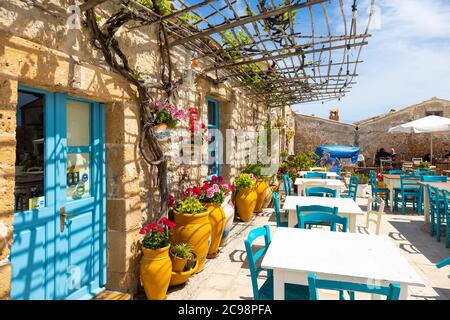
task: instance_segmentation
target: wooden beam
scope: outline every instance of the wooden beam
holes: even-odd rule
[[[300,4],[291,5],[287,5],[281,8],[263,12],[258,14],[241,18],[228,23],[226,22],[220,25],[204,30],[200,32],[187,37],[178,39],[170,43],[168,47],[171,47],[179,45],[216,33],[230,29],[255,21],[282,14],[286,12],[299,9],[320,3],[325,2],[329,0],[306,0],[308,1]]]
[[[171,13],[162,17],[156,21],[151,24],[158,23],[177,16],[184,13],[200,8],[218,0],[207,0],[205,1],[204,1],[195,5],[189,7],[189,6],[185,8]],[[180,0],[182,1],[184,0]]]
[[[107,1],[110,1],[108,0],[89,0],[79,6],[81,12],[86,11]]]

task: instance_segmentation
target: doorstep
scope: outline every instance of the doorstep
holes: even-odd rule
[[[112,291],[106,290],[93,297],[92,300],[132,300],[132,296],[130,294],[117,291]]]

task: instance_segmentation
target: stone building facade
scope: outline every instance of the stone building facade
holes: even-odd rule
[[[19,216],[15,212],[16,130],[16,107],[18,103],[19,88],[33,88],[52,93],[63,93],[67,96],[100,103],[105,110],[106,176],[105,202],[106,206],[106,267],[105,288],[113,290],[135,293],[139,285],[138,271],[140,255],[138,247],[139,231],[143,223],[158,215],[159,197],[156,182],[156,169],[147,166],[141,157],[138,146],[139,126],[139,110],[136,100],[136,89],[108,68],[100,52],[91,45],[89,34],[85,27],[78,29],[68,29],[65,16],[56,16],[18,0],[11,0],[0,3],[0,239],[0,299],[8,299],[11,295],[11,284],[15,266],[11,262],[11,251],[21,238],[14,239],[14,226]],[[183,86],[179,91],[178,99],[175,104],[186,109],[193,106],[198,107],[202,120],[207,121],[206,98],[212,98],[220,104],[220,129],[250,130],[262,128],[269,114],[269,108],[257,103],[240,88],[235,88],[228,81],[217,85],[202,77],[193,87]],[[120,44],[129,58],[130,64],[142,72],[159,79],[159,57],[155,31],[152,27],[120,31]],[[206,166],[203,161],[187,166],[176,161],[177,153],[171,153],[176,157],[169,162],[169,187],[171,192],[176,192],[183,185],[206,177]],[[234,141],[223,141],[231,151],[229,162],[221,166],[221,174],[228,180],[232,180],[244,164],[239,152],[250,147],[251,141],[239,144]],[[175,64],[175,77],[180,78],[189,63],[185,50],[179,48],[173,52]],[[181,150],[181,137],[175,132],[165,146],[166,151]],[[73,1],[59,0],[46,1],[47,8],[64,10]],[[189,130],[189,124],[186,120],[180,127]],[[107,12],[110,5],[104,4],[99,7]]]
[[[389,128],[430,115],[437,115],[450,118],[450,101],[437,98],[432,99],[398,110],[392,110],[385,114],[350,124],[341,123],[336,121],[300,114],[295,115],[296,134],[295,139],[295,151],[313,151],[318,145],[344,145],[359,146],[368,166],[373,164],[374,155],[381,147],[388,151],[394,147],[399,159],[409,160],[415,157],[422,157],[430,152],[430,134],[392,134],[388,133]],[[445,155],[450,149],[450,133],[433,133],[434,155]]]

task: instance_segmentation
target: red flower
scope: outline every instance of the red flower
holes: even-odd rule
[[[206,127],[205,123],[202,122],[201,124],[201,128],[204,129]]]
[[[164,232],[164,231],[163,227],[158,226],[157,229],[156,229],[159,234],[163,234]]]
[[[166,223],[170,220],[168,218],[164,217],[160,219],[159,222],[161,224],[168,224]]]
[[[190,109],[189,107],[189,112],[195,114],[198,112],[197,108],[193,107],[191,107]]]
[[[176,224],[173,222],[169,220],[168,220],[166,224],[166,225],[168,228],[172,228],[171,229],[176,227]]]
[[[194,195],[199,196],[197,195],[201,194],[202,190],[200,187],[196,186],[193,188],[193,191]]]
[[[151,230],[155,229],[157,226],[157,224],[155,223],[152,223],[148,224],[146,228],[147,228],[148,231]]]
[[[182,199],[186,199],[187,198],[187,194],[182,194],[181,197]]]
[[[143,228],[138,232],[142,235],[145,235],[147,232],[148,231],[144,228]]]

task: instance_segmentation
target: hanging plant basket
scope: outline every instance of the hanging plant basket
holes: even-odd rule
[[[162,123],[164,124],[158,124],[153,126],[154,134],[158,141],[167,141],[170,137],[170,130],[167,125],[167,124]]]

